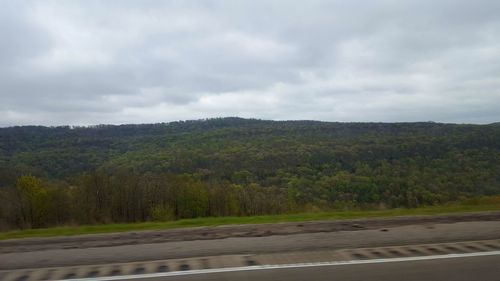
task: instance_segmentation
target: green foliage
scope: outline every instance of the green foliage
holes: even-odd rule
[[[466,125],[427,123],[334,123],[307,121],[268,121],[234,118],[213,119],[163,124],[79,127],[16,127],[0,128],[0,229],[39,227],[72,223],[85,224],[120,222],[137,222],[167,218],[171,208],[173,219],[179,219],[212,216],[248,216],[331,209],[415,207],[440,204],[470,198],[500,194],[500,125]]]
[[[177,182],[179,183],[175,188],[178,193],[177,194],[176,202],[175,207],[178,218],[193,218],[207,216],[208,214],[208,209],[209,201],[207,188],[200,182],[189,179]]]
[[[153,221],[157,221],[161,222],[174,220],[175,218],[174,211],[170,206],[162,205],[157,205],[152,208],[151,213],[151,217]]]
[[[162,222],[150,222],[119,224],[87,225],[79,226],[71,226],[4,232],[0,233],[0,240],[20,238],[61,236],[102,233],[112,233],[130,231],[154,230],[189,227],[212,226],[239,224],[277,223],[290,222],[297,222],[321,220],[332,220],[387,217],[402,216],[427,215],[433,215],[459,213],[487,211],[500,211],[500,196],[492,197],[479,197],[469,200],[457,203],[438,206],[424,207],[409,209],[402,208],[386,210],[354,210],[344,211],[314,212],[259,216],[231,217],[213,217],[186,219]]]
[[[19,225],[23,228],[28,228],[32,227],[35,228],[43,226],[47,215],[48,203],[48,193],[42,186],[42,182],[34,176],[22,176],[17,180],[16,187],[16,191],[18,199],[19,213]]]

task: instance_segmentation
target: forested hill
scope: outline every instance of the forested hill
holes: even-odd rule
[[[157,124],[79,127],[44,127],[32,126],[0,128],[0,196],[6,200],[0,202],[0,228],[18,227],[37,227],[67,223],[142,221],[164,216],[178,218],[205,216],[270,214],[304,210],[369,206],[399,207],[437,204],[476,196],[500,194],[500,124],[480,125],[441,124],[428,122],[414,123],[339,123],[308,121],[269,121],[235,118],[214,119]],[[38,206],[40,217],[27,218],[19,208],[23,203],[27,212]]]
[[[0,129],[0,165],[5,168],[50,178],[62,178],[102,167],[114,168],[125,167],[145,172],[200,173],[206,176],[229,179],[236,173],[244,171],[261,180],[280,172],[292,172],[307,169],[318,172],[326,169],[343,170],[354,173],[359,166],[376,167],[385,164],[415,162],[423,167],[433,161],[449,159],[453,157],[487,157],[483,161],[499,161],[500,137],[500,125],[462,125],[427,123],[334,123],[307,121],[265,121],[234,118],[222,118],[199,121],[175,122],[166,124],[124,125],[119,126],[103,125],[88,127],[16,127]]]
[[[130,125],[102,125],[87,127],[51,127],[31,126],[0,128],[0,165],[4,173],[30,173],[44,178],[59,179],[104,167],[109,169],[132,168],[140,172],[161,172],[199,174],[205,177],[231,179],[240,174],[244,173],[254,180],[267,183],[271,178],[288,173],[296,176],[306,172],[318,175],[325,171],[329,173],[340,171],[353,173],[361,169],[370,170],[387,165],[406,165],[411,163],[420,169],[424,169],[439,162],[447,172],[453,171],[458,159],[469,165],[490,164],[486,169],[495,169],[500,159],[500,124],[482,125],[465,125],[430,123],[337,123],[310,121],[269,121],[235,118],[214,119],[156,124]]]

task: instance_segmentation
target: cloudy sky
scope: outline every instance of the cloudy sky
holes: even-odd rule
[[[309,119],[331,121],[428,121],[470,123],[500,122],[500,1],[496,0],[333,1],[254,1],[188,1],[14,1],[0,0],[0,126],[37,124],[46,125],[73,125],[165,122],[177,120],[232,116],[280,120],[289,119]]]

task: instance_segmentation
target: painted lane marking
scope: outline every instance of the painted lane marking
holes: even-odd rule
[[[57,281],[108,281],[121,280],[142,279],[162,277],[205,274],[259,270],[280,269],[311,267],[332,266],[354,265],[365,264],[373,264],[398,262],[417,261],[459,258],[474,257],[489,256],[500,255],[500,251],[489,251],[487,252],[464,253],[458,254],[432,255],[428,256],[388,258],[365,260],[336,261],[326,262],[303,263],[291,264],[267,265],[260,265],[237,267],[224,268],[206,269],[183,271],[164,272],[143,274],[129,275],[113,276],[89,278],[67,279],[62,279]]]

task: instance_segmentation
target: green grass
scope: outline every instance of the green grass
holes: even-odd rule
[[[470,200],[466,202],[435,206],[407,209],[369,210],[316,212],[281,215],[253,216],[249,217],[214,217],[178,220],[177,221],[136,223],[126,224],[110,224],[78,226],[69,226],[4,232],[0,232],[0,240],[20,238],[62,236],[133,231],[154,230],[191,227],[245,224],[253,224],[308,221],[321,220],[335,220],[365,218],[387,217],[421,215],[430,215],[488,211],[500,211],[500,196],[496,196]]]

